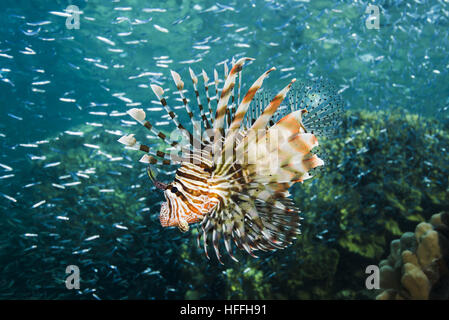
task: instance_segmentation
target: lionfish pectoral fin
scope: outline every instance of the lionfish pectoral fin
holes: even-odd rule
[[[272,100],[260,116],[253,125],[252,124],[251,130],[257,130],[265,128],[269,122],[274,113],[275,113],[289,91],[291,87],[296,81],[294,77],[287,86],[282,89]]]
[[[229,99],[231,96],[233,88],[234,88],[237,75],[242,69],[243,65],[246,61],[253,60],[253,58],[243,57],[236,62],[232,68],[228,75],[226,75],[226,80],[222,90],[220,98],[218,102],[217,107],[214,124],[214,130],[219,131],[224,128],[226,112],[228,104]]]

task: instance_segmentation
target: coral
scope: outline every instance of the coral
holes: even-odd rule
[[[386,260],[381,261],[380,277],[381,283],[381,287],[384,291],[376,297],[381,300],[388,299],[417,299],[421,300],[432,299],[449,299],[449,287],[448,283],[449,273],[449,248],[448,244],[449,226],[449,213],[441,213],[432,216],[430,223],[422,222],[416,228],[414,233],[406,233],[398,240],[392,241],[390,254]]]
[[[449,166],[443,154],[449,147],[449,134],[442,124],[432,120],[408,114],[388,114],[384,112],[370,112],[359,111],[348,113],[344,121],[340,135],[328,140],[321,138],[320,146],[327,165],[315,174],[315,180],[293,189],[296,200],[304,210],[306,220],[312,221],[317,234],[323,234],[323,240],[346,251],[375,261],[384,254],[387,243],[411,228],[417,222],[421,222],[430,218],[430,214],[449,208]]]
[[[272,293],[270,292],[271,286],[265,279],[263,271],[259,269],[251,267],[247,267],[243,272],[238,272],[241,270],[235,270],[230,268],[226,270],[226,276],[229,282],[228,287],[228,299],[252,299],[256,298],[261,299],[268,299],[272,298]]]
[[[441,151],[449,149],[448,127],[409,115],[391,115],[381,112],[348,112],[339,135],[328,141],[321,139],[321,154],[328,164],[311,179],[291,189],[304,219],[301,233],[290,248],[270,254],[260,253],[259,259],[237,255],[238,263],[224,257],[225,266],[220,265],[214,258],[207,260],[196,244],[196,229],[181,235],[177,230],[163,229],[158,221],[159,203],[164,197],[153,189],[145,173],[145,166],[137,162],[141,154],[124,150],[116,141],[123,133],[115,133],[107,121],[102,128],[83,125],[69,129],[73,132],[83,132],[83,136],[63,134],[50,138],[32,153],[46,160],[27,160],[30,168],[16,173],[16,183],[7,184],[9,194],[18,199],[16,204],[6,199],[0,206],[5,213],[0,221],[0,262],[3,278],[0,282],[0,296],[7,298],[114,299],[171,299],[367,299],[376,293],[363,289],[365,267],[378,262],[388,249],[387,244],[402,234],[401,240],[394,242],[388,262],[381,265],[383,281],[391,285],[383,294],[401,297],[403,292],[426,292],[426,285],[431,284],[430,297],[447,297],[448,278],[440,272],[438,281],[427,271],[417,269],[418,265],[431,263],[439,249],[435,244],[435,231],[438,235],[440,251],[449,246],[440,241],[444,232],[439,226],[442,216],[434,216],[429,224],[420,224],[417,230],[420,246],[414,233],[402,233],[413,228],[416,224],[430,219],[431,213],[449,210],[448,165]],[[69,291],[64,287],[65,267],[69,264],[79,264],[83,279],[81,290]],[[401,282],[402,267],[398,269],[394,261],[399,261],[407,271],[407,277]],[[150,145],[157,141],[139,136],[141,140]],[[160,170],[158,180],[170,180]],[[32,208],[43,199],[46,203]]]

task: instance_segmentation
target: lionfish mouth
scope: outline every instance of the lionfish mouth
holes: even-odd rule
[[[161,206],[160,215],[160,221],[162,226],[166,226],[168,225],[167,222],[169,218],[169,213],[168,206],[167,202],[163,202]]]
[[[235,246],[253,256],[255,250],[272,251],[288,247],[300,232],[300,212],[290,197],[289,188],[298,181],[302,182],[312,177],[308,172],[325,163],[311,150],[319,144],[316,135],[332,136],[340,126],[344,106],[336,88],[322,80],[306,85],[293,85],[296,79],[292,79],[279,93],[272,97],[266,91],[258,92],[264,80],[276,68],[270,68],[257,79],[241,99],[242,68],[245,62],[254,59],[242,58],[233,62],[231,70],[224,62],[225,73],[224,84],[219,88],[220,81],[218,72],[214,69],[214,81],[210,83],[209,78],[203,69],[202,75],[207,104],[203,106],[197,86],[198,78],[194,71],[189,68],[200,116],[200,122],[194,121],[194,114],[185,95],[184,83],[178,73],[170,71],[177,89],[176,100],[181,101],[190,119],[193,132],[204,133],[204,137],[199,140],[184,126],[180,123],[178,115],[169,107],[164,89],[152,83],[151,88],[173,124],[186,139],[183,143],[173,140],[150,123],[144,110],[135,108],[129,110],[128,114],[169,147],[187,151],[188,157],[179,157],[137,142],[133,134],[123,136],[118,141],[130,148],[146,152],[140,161],[148,164],[147,173],[157,189],[165,191],[166,202],[162,204],[159,218],[162,226],[177,226],[183,232],[189,230],[189,224],[199,222],[198,244],[202,236],[204,250],[208,258],[207,246],[211,238],[216,256],[221,263],[220,244],[224,244],[226,250],[232,259],[238,261],[233,255]],[[178,165],[175,176],[176,186],[157,181],[149,165]],[[255,158],[255,162],[241,161],[237,163],[234,154],[243,155],[243,159]],[[209,85],[215,83],[215,95],[210,97]],[[263,130],[263,140],[252,133]],[[264,146],[258,141],[270,141],[270,145]],[[272,161],[271,154],[275,154],[280,161]],[[281,104],[288,95],[287,103]],[[271,140],[276,142],[273,147]]]

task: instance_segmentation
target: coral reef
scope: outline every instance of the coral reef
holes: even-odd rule
[[[365,289],[365,268],[386,257],[389,243],[407,230],[411,230],[419,223],[430,219],[432,213],[449,210],[448,163],[442,153],[449,149],[449,136],[446,123],[404,114],[391,115],[381,112],[349,112],[338,137],[321,143],[321,154],[327,163],[326,167],[314,173],[315,178],[295,186],[291,191],[304,216],[302,232],[290,248],[270,254],[260,253],[259,259],[238,255],[239,264],[225,259],[224,267],[214,259],[208,261],[196,246],[195,229],[185,235],[171,229],[163,229],[158,222],[159,204],[163,196],[156,192],[146,176],[145,167],[137,162],[141,155],[125,151],[116,141],[120,136],[113,123],[103,123],[104,127],[82,126],[71,128],[69,132],[51,138],[28,156],[29,168],[16,173],[15,182],[9,185],[8,193],[16,198],[17,202],[6,200],[0,203],[3,214],[0,219],[0,263],[3,275],[0,285],[0,298],[91,299],[219,299],[371,299],[379,293]],[[445,281],[440,270],[438,282],[426,271],[416,268],[418,262],[432,265],[436,252],[434,231],[447,237],[439,228],[423,224],[418,230],[424,237],[419,251],[401,252],[407,274],[405,281],[412,292],[430,289],[429,298],[444,297]],[[80,267],[82,280],[80,290],[67,290],[64,285],[65,267],[73,263]],[[410,233],[406,233],[401,241],[411,241]],[[145,141],[149,144],[155,142],[149,137]]]
[[[386,260],[382,260],[380,264],[380,279],[381,287],[384,291],[377,296],[378,300],[397,299],[449,299],[449,213],[440,213],[432,216],[430,223],[422,222],[417,226],[414,233],[408,232],[404,233],[399,240],[395,240],[391,242],[391,250],[390,254]]]
[[[412,229],[416,223],[429,219],[432,214],[449,208],[448,186],[449,168],[446,157],[442,156],[449,147],[449,135],[443,124],[432,120],[408,114],[388,114],[384,112],[352,112],[347,116],[341,137],[323,142],[322,149],[326,151],[327,165],[316,175],[317,179],[302,188],[296,188],[295,199],[303,206],[307,221],[313,221],[317,234],[323,234],[323,239],[350,253],[370,259],[378,259],[384,254],[387,244],[406,230]]]

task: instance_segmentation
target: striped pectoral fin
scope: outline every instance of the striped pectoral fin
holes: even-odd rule
[[[228,75],[221,93],[220,99],[219,99],[216,112],[214,124],[214,129],[219,130],[224,129],[224,122],[226,113],[227,105],[236,81],[237,73],[241,71],[244,63],[249,60],[255,60],[251,58],[245,57],[238,60],[232,68]]]
[[[232,232],[234,224],[232,220],[230,221],[226,221],[224,224],[223,229],[223,233],[224,243],[226,251],[233,261],[238,262],[238,259],[236,259],[232,252],[231,237],[232,239]]]
[[[324,161],[321,159],[315,154],[309,154],[301,160],[304,168],[308,171],[315,168],[319,166],[323,166],[324,165]]]
[[[245,237],[241,239],[242,245],[246,243],[251,252],[254,250],[270,251],[284,248],[291,243],[291,241],[298,232],[300,218],[297,209],[293,207],[291,200],[286,198],[287,194],[286,192],[273,193],[263,185],[259,185],[255,192],[253,184],[251,188],[254,192],[245,192],[242,199],[241,211],[245,214],[246,219],[245,224]],[[248,201],[243,199],[247,197],[251,198]]]
[[[286,183],[285,187],[288,189],[288,184],[299,181],[303,181],[311,177],[308,173],[308,171],[319,166],[323,165],[323,161],[317,156],[309,152],[305,154],[300,153],[290,146],[286,146],[283,151],[279,153],[275,159],[265,158],[261,158],[256,164],[249,167],[250,171],[255,173],[256,175],[253,179],[254,182],[265,184],[272,184],[277,183],[282,184]],[[280,191],[283,188],[279,188]]]
[[[284,99],[293,83],[297,80],[293,78],[290,83],[277,94],[271,101],[260,116],[248,131],[247,135],[239,145],[237,148],[237,152],[247,151],[249,145],[253,144],[258,139],[262,138],[264,134],[260,135],[259,132],[261,129],[265,129],[269,123],[272,116],[275,112]],[[274,130],[272,126],[269,130],[273,129]]]
[[[302,174],[324,164],[323,160],[319,158],[316,154],[310,152],[306,154],[297,153],[289,154],[281,160],[280,168],[285,169],[292,171],[296,171]]]
[[[244,97],[237,110],[235,114],[235,117],[230,126],[230,133],[234,130],[238,130],[241,126],[241,124],[254,97],[257,92],[261,87],[265,78],[267,78],[270,72],[276,69],[273,67],[260,76],[253,84],[248,91]]]
[[[305,154],[310,151],[314,147],[318,145],[318,141],[314,135],[309,133],[304,133],[295,113],[291,113],[283,118],[270,128],[265,135],[264,139],[270,143],[267,146],[269,154],[270,153],[276,152],[282,155],[285,153],[292,155],[296,152],[300,152],[301,154]],[[247,139],[253,141],[254,137]],[[249,137],[253,131],[249,131]]]
[[[257,210],[254,204],[253,198],[249,197],[248,196],[249,200],[245,200],[241,202],[240,207],[240,214],[244,214],[247,220],[246,221],[250,220],[252,222],[250,224],[246,223],[245,226],[245,239],[249,240],[247,245],[245,249],[249,254],[253,255],[253,250],[265,250],[258,243],[263,236],[266,240],[270,241],[267,230],[266,225],[266,221],[264,222],[259,215]]]
[[[212,232],[212,242],[215,253],[217,258],[220,263],[221,264],[223,265],[221,258],[222,257],[219,249],[219,243],[221,236],[221,231],[216,231],[218,230],[214,228]]]
[[[257,130],[265,128],[268,125],[271,118],[284,99],[293,84],[296,80],[297,79],[292,79],[291,82],[276,95],[265,109],[261,116],[260,116],[252,126],[251,129],[253,130]]]
[[[316,155],[310,153],[303,157],[299,156],[291,157],[289,160],[282,163],[277,173],[277,176],[280,182],[292,182],[303,181],[312,177],[309,173],[310,170],[315,168],[324,164],[324,162]]]
[[[272,131],[277,130],[285,135],[289,137],[299,133],[305,133],[304,127],[302,124],[302,115],[303,111],[301,110],[297,110],[299,111],[292,112],[285,116],[281,119],[273,126],[268,130]]]
[[[314,147],[318,146],[318,141],[315,135],[310,133],[298,133],[300,134],[296,134],[289,138],[288,143],[297,151],[303,154],[305,154],[311,151]]]

